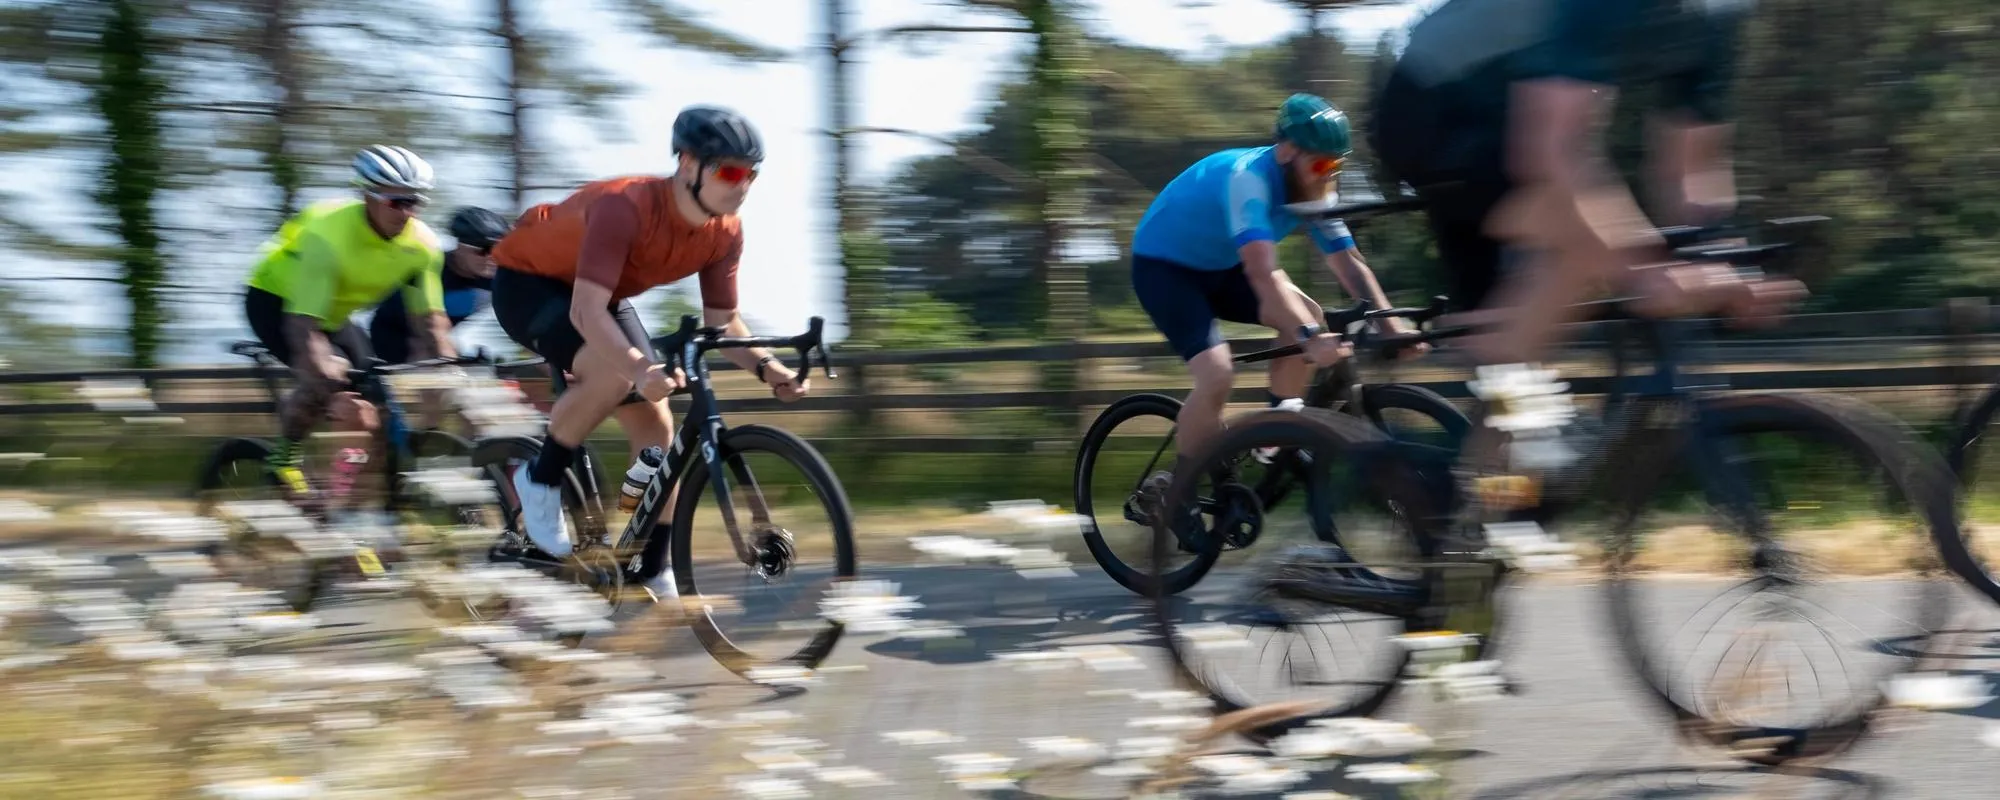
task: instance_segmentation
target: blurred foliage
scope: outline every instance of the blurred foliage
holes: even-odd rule
[[[76,367],[78,359],[67,330],[60,326],[41,322],[28,313],[19,293],[0,283],[0,370],[41,371]]]
[[[2000,125],[2000,7],[1968,0],[1864,0],[1832,6],[1807,0],[1767,0],[1745,35],[1739,76],[1737,165],[1741,192],[1765,199],[1744,211],[1767,217],[1822,213],[1835,218],[1804,270],[1815,291],[1811,310],[1842,311],[1926,306],[1952,296],[1985,294],[2000,272],[2000,147],[1990,133]],[[1188,56],[1099,39],[1089,42],[1092,221],[1121,252],[1153,194],[1193,161],[1215,150],[1267,143],[1270,111],[1288,92],[1309,85],[1367,124],[1369,90],[1393,61],[1393,35],[1360,53],[1303,25],[1298,35],[1266,45]],[[1035,332],[1040,313],[1030,278],[1042,246],[1033,192],[1004,176],[1033,167],[1031,84],[1024,70],[999,85],[980,127],[953,140],[960,148],[991,157],[993,165],[948,155],[913,160],[888,182],[880,228],[893,249],[894,276],[964,307],[990,339]],[[1386,217],[1355,227],[1362,251],[1393,296],[1414,302],[1447,286],[1421,217]],[[1108,260],[1089,269],[1094,333],[1151,332],[1136,309],[1122,265]],[[1620,106],[1611,151],[1630,176],[1637,176],[1643,140],[1636,110],[1646,98],[1635,95]],[[1327,303],[1339,299],[1304,245],[1288,241],[1280,261]],[[1375,186],[1364,143],[1342,186],[1350,199]],[[1316,19],[1308,6],[1342,4],[1299,0],[1308,24]]]
[[[194,276],[248,267],[186,260],[219,237],[273,225],[313,188],[343,184],[348,155],[361,143],[392,140],[422,151],[498,157],[512,197],[573,183],[545,130],[558,115],[588,121],[602,135],[621,136],[619,104],[644,77],[595,61],[590,42],[564,26],[584,14],[612,19],[650,44],[754,62],[795,57],[709,24],[673,0],[607,0],[586,4],[493,0],[458,10],[382,0],[6,0],[0,13],[0,157],[61,159],[99,177],[91,228],[55,230],[30,202],[0,202],[0,240],[27,254],[103,266],[84,280],[118,282],[132,301],[131,353],[144,362],[176,292],[209,283]],[[847,186],[840,244],[843,270],[884,284],[847,298],[866,312],[934,298],[957,307],[979,339],[1063,339],[1078,335],[1152,335],[1130,294],[1121,251],[1154,193],[1188,164],[1217,149],[1266,143],[1271,108],[1290,90],[1324,93],[1366,126],[1369,88],[1393,59],[1393,36],[1359,49],[1334,36],[1330,12],[1369,0],[1282,0],[1299,12],[1294,33],[1269,44],[1185,54],[1084,34],[1093,0],[956,0],[938,5],[945,24],[912,26],[911,35],[947,43],[957,30],[1020,30],[1025,48],[993,88],[979,127],[949,139],[950,153],[908,162],[883,186]],[[1966,0],[1867,0],[1831,5],[1804,0],[1765,0],[1745,36],[1740,82],[1738,167],[1744,192],[1764,197],[1754,214],[1826,213],[1837,219],[1810,270],[1816,311],[1909,307],[1985,291],[2000,271],[2000,149],[1990,133],[2000,126],[2000,6]],[[1403,216],[1356,226],[1363,252],[1397,299],[1416,300],[1444,285],[1422,220]],[[248,180],[270,192],[251,209],[223,209],[201,224],[155,216],[162,200]],[[1338,300],[1308,247],[1294,240],[1281,248],[1281,263],[1326,302]],[[1614,123],[1613,156],[1635,175],[1643,138],[1630,102]],[[454,78],[441,68],[468,44],[505,51],[507,62]],[[1343,190],[1352,199],[1374,186],[1364,141]]]

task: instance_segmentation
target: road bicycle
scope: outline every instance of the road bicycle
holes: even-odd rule
[[[1138,488],[1164,461],[1173,459],[1175,426],[1182,401],[1159,393],[1140,393],[1121,398],[1102,411],[1082,438],[1073,471],[1073,493],[1076,511],[1089,521],[1082,533],[1087,548],[1109,577],[1136,594],[1148,595],[1151,576],[1147,546],[1152,540],[1152,515],[1139,504]],[[1329,410],[1365,420],[1418,449],[1446,457],[1430,459],[1435,464],[1445,464],[1471,425],[1464,414],[1449,401],[1427,388],[1399,383],[1368,383],[1362,379],[1356,359],[1316,371],[1303,398],[1304,407]],[[1220,532],[1224,552],[1247,547],[1261,535],[1260,510],[1276,508],[1286,498],[1303,472],[1294,453],[1263,454],[1260,479],[1244,484],[1227,483],[1221,495],[1202,497],[1198,508],[1210,532]],[[1365,303],[1344,309],[1323,308],[1325,330],[1346,333],[1354,326],[1397,316],[1420,325],[1444,313],[1449,298],[1437,297],[1427,309],[1372,309]],[[1177,594],[1196,584],[1215,564],[1220,552],[1196,557],[1163,577],[1167,594]],[[1416,209],[1414,202],[1401,200],[1343,206],[1343,219],[1354,224],[1371,217]],[[1253,364],[1298,353],[1280,349],[1233,355],[1236,364]],[[1131,558],[1120,556],[1113,542],[1138,542]],[[1100,466],[1116,470],[1125,477],[1098,476]],[[1133,458],[1147,453],[1142,465]]]
[[[1177,476],[1166,503],[1170,515],[1199,503],[1205,477],[1254,447],[1285,446],[1314,454],[1303,505],[1314,533],[1342,548],[1297,548],[1249,576],[1245,611],[1232,614],[1157,592],[1153,606],[1180,676],[1214,695],[1222,713],[1272,702],[1272,696],[1207,668],[1222,639],[1212,628],[1235,623],[1287,633],[1341,611],[1371,614],[1380,622],[1377,641],[1400,629],[1406,642],[1448,632],[1472,632],[1479,658],[1488,658],[1505,616],[1495,597],[1516,571],[1506,547],[1528,520],[1544,525],[1595,506],[1609,527],[1598,542],[1609,622],[1622,656],[1654,705],[1670,714],[1682,734],[1759,764],[1831,757],[1862,738],[1885,701],[1881,683],[1917,663],[1911,650],[1884,651],[1880,641],[1924,642],[1942,626],[1949,605],[1947,581],[1935,579],[1936,561],[1962,577],[1974,566],[1959,535],[1951,477],[1943,460],[1900,422],[1869,406],[1841,396],[1718,392],[1721,375],[1690,376],[1681,370],[1697,324],[1637,319],[1613,302],[1593,305],[1614,328],[1612,389],[1582,461],[1539,484],[1521,476],[1489,476],[1470,483],[1475,498],[1421,478],[1422,460],[1369,424],[1324,411],[1260,412],[1239,418],[1198,461],[1193,480]],[[1684,635],[1698,618],[1722,617],[1751,606],[1758,622],[1804,623],[1821,641],[1796,646],[1796,653],[1831,651],[1843,666],[1866,663],[1872,679],[1812,672],[1772,679],[1765,631],[1712,645],[1703,630],[1692,644],[1651,642],[1649,635],[1665,628],[1650,613],[1687,606],[1684,585],[1654,580],[1660,557],[1704,555],[1734,580],[1671,634]],[[1904,530],[1919,549],[1896,566],[1908,580],[1872,582],[1818,605],[1803,596],[1830,552],[1820,541],[1830,515],[1866,501],[1905,518],[1883,528],[1871,545],[1886,550]],[[1317,717],[1372,713],[1389,698],[1410,660],[1408,647],[1387,647],[1352,681],[1292,680],[1319,696],[1342,688],[1349,693],[1254,734],[1269,739]],[[1714,244],[1764,226],[1663,229],[1678,259],[1756,268],[1771,264],[1790,244]],[[1810,620],[1807,612],[1842,606],[1872,613],[1874,595],[1896,595],[1896,606],[1879,617],[1907,637],[1847,639]],[[1378,514],[1389,538],[1402,544],[1397,560],[1360,562],[1344,549],[1363,528],[1335,515]],[[1796,715],[1773,714],[1764,692],[1773,686],[1810,691],[1820,700],[1843,679],[1854,695]],[[1469,537],[1452,532],[1469,503],[1516,512],[1516,518]],[[1468,327],[1360,337],[1365,346],[1393,348],[1465,335]],[[1173,571],[1188,535],[1163,529],[1154,537],[1154,575]],[[1651,373],[1628,376],[1625,343],[1634,332],[1653,353]],[[1712,552],[1673,538],[1674,530],[1721,533]],[[1691,507],[1704,509],[1705,527],[1641,524],[1684,520]],[[1788,470],[1811,478],[1797,489],[1778,485]],[[1287,670],[1297,672],[1298,646],[1280,648]],[[1187,524],[1209,554],[1222,543]],[[1764,223],[1779,227],[1821,218],[1797,218]],[[1705,679],[1694,664],[1716,661]],[[1643,551],[1657,537],[1663,550]]]
[[[770,602],[723,591],[718,574],[697,575],[697,567],[738,567],[746,589],[769,588],[791,581],[849,581],[857,575],[852,513],[843,488],[826,460],[805,440],[783,429],[759,424],[724,427],[704,355],[717,349],[758,347],[795,350],[799,359],[798,375],[809,375],[816,359],[825,377],[835,377],[823,337],[824,320],[814,316],[806,333],[788,337],[728,337],[721,329],[704,327],[690,314],[675,333],[650,340],[668,370],[683,369],[691,404],[662,462],[640,494],[634,512],[614,538],[598,481],[573,467],[564,474],[562,491],[573,552],[556,560],[531,547],[520,528],[520,509],[512,488],[512,471],[524,468],[540,451],[536,438],[514,436],[476,441],[471,461],[498,489],[504,529],[489,554],[493,560],[516,562],[587,585],[616,610],[626,602],[628,587],[670,570],[693,629],[704,648],[725,667],[746,678],[761,667],[815,667],[828,656],[843,632],[840,622],[818,618],[820,595],[800,600],[806,621],[790,620],[759,630],[725,631],[721,619],[731,611],[770,607]],[[775,656],[756,653],[744,645],[761,633],[807,633],[804,641]],[[819,531],[832,550],[830,565],[802,564],[800,551],[812,531]],[[726,551],[697,536],[698,523],[719,524],[728,537]],[[670,493],[677,493],[666,535],[657,530]],[[558,395],[565,385],[559,372],[551,371]],[[738,519],[738,508],[748,507],[749,520]],[[772,477],[789,469],[791,481]]]
[[[434,502],[411,491],[404,478],[423,462],[459,464],[472,452],[470,442],[446,431],[412,429],[386,380],[389,376],[446,367],[489,366],[494,362],[482,351],[475,355],[438,358],[402,364],[388,364],[378,359],[347,372],[353,391],[382,411],[382,426],[367,448],[349,448],[333,454],[335,461],[373,450],[384,458],[367,457],[366,464],[378,465],[383,487],[376,508],[357,508],[354,479],[361,477],[359,465],[328,464],[322,468],[308,460],[304,485],[286,486],[268,464],[275,448],[271,440],[255,437],[230,438],[219,445],[202,465],[196,485],[197,513],[213,516],[225,502],[268,499],[274,491],[321,525],[349,521],[358,512],[380,510],[391,522],[406,514],[438,512]],[[354,539],[352,555],[333,562],[302,551],[296,541],[238,526],[226,542],[211,549],[222,570],[252,585],[276,591],[291,608],[304,612],[341,578],[379,579],[403,556],[394,537],[379,526],[336,526],[375,530],[376,536]],[[276,377],[284,368],[260,342],[242,341],[230,344],[229,352],[254,361],[260,368],[258,376],[274,409],[283,407]],[[464,523],[477,510],[469,506],[444,510]]]

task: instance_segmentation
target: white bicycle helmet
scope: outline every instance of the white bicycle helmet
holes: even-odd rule
[[[371,145],[358,152],[353,160],[354,182],[357,186],[373,189],[397,189],[417,191],[427,191],[434,188],[434,174],[431,166],[416,154],[402,147],[383,145]]]

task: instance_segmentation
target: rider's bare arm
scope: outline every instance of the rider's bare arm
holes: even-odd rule
[[[738,294],[737,275],[742,249],[742,241],[740,237],[722,257],[702,269],[698,277],[702,297],[704,326],[723,328],[730,337],[747,337],[753,335],[738,311]],[[756,364],[771,353],[763,348],[730,348],[719,351],[726,358],[744,370],[754,370]]]
[[[610,313],[613,292],[639,227],[638,209],[631,200],[621,194],[609,194],[595,201],[589,210],[586,230],[580,250],[569,318],[586,342],[623,343],[627,340]],[[626,374],[637,384],[651,363],[648,354],[626,343],[622,351]]]
[[[1392,307],[1372,270],[1361,257],[1358,248],[1350,247],[1325,256],[1325,263],[1350,298],[1365,299],[1377,308],[1387,308]],[[1394,332],[1407,332],[1410,328],[1407,321],[1399,318],[1390,318],[1384,321],[1388,330]]]
[[[1732,212],[1736,202],[1736,186],[1730,145],[1734,135],[1734,125],[1704,123],[1692,115],[1678,112],[1649,117],[1650,186],[1654,194],[1656,215],[1663,225],[1696,225],[1712,223]]]
[[[1242,245],[1238,250],[1248,279],[1262,308],[1275,309],[1285,317],[1285,332],[1295,334],[1301,325],[1319,323],[1320,317],[1291,283],[1288,276],[1278,268],[1275,243],[1270,241],[1252,241]]]
[[[1349,297],[1368,301],[1378,308],[1388,308],[1389,303],[1372,270],[1365,262],[1356,248],[1348,248],[1339,252],[1325,255],[1325,263]]]
[[[411,352],[414,360],[456,356],[455,348],[449,336],[452,327],[448,316],[442,312],[411,314]]]
[[[1489,223],[1498,238],[1565,250],[1586,262],[1632,266],[1659,261],[1664,244],[1626,186],[1617,177],[1602,152],[1603,132],[1611,111],[1615,92],[1610,86],[1567,78],[1547,78],[1518,82],[1511,89],[1513,100],[1508,136],[1507,168],[1519,187]]]

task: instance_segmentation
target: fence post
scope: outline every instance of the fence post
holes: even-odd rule
[[[1944,310],[1947,335],[1946,348],[1946,362],[1952,377],[1954,398],[1952,419],[1957,420],[1970,410],[1967,405],[1971,398],[1971,385],[1981,382],[1972,365],[1972,338],[1987,325],[1990,312],[1987,298],[1959,297],[1946,300]]]

